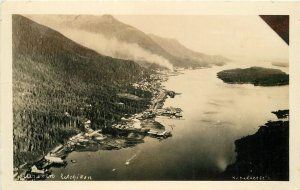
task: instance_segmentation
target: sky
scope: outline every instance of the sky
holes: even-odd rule
[[[187,47],[193,50],[204,53],[216,55],[245,57],[279,61],[288,61],[288,46],[263,20],[258,16],[233,16],[229,15],[223,16],[187,15],[138,15],[114,15],[114,17],[123,22],[139,29],[146,33],[149,33],[168,38],[174,38]]]

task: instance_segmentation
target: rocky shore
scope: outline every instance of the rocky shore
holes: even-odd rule
[[[261,126],[255,134],[244,137],[235,141],[235,150],[237,154],[236,160],[234,164],[229,165],[223,173],[218,176],[218,179],[227,180],[242,180],[250,181],[255,180],[278,181],[284,181],[289,180],[289,131],[288,110],[280,110],[274,113],[278,117],[278,121],[268,121],[265,125]]]

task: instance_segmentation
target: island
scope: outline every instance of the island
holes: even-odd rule
[[[249,68],[241,69],[241,68],[226,70],[217,73],[217,77],[222,80],[226,83],[233,84],[252,84],[255,86],[271,86],[288,85],[289,83],[289,75],[282,71],[278,69],[274,69],[259,67],[251,67]]]

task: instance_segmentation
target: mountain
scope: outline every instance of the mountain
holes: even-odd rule
[[[202,53],[197,52],[189,49],[183,45],[175,39],[165,38],[160,37],[153,34],[148,34],[149,37],[160,46],[170,54],[173,56],[186,61],[187,64],[191,64],[196,63],[200,65],[204,65],[207,64],[207,66],[212,65],[224,65],[226,61],[230,61],[229,60],[221,56],[213,56]]]
[[[13,78],[13,124],[14,146],[14,165],[31,161],[51,148],[76,133],[83,127],[83,121],[89,118],[92,122],[92,127],[97,128],[108,125],[112,122],[119,120],[126,113],[135,113],[144,109],[148,106],[151,96],[149,92],[139,90],[132,87],[133,83],[149,79],[149,72],[134,62],[133,61],[117,59],[101,55],[98,53],[74,42],[56,31],[33,21],[20,15],[13,15],[12,21]],[[131,93],[140,97],[140,101],[126,100],[124,107],[119,107],[120,98],[116,95],[119,93]]]
[[[129,43],[135,43],[144,48],[149,50],[154,53],[158,53],[160,52],[165,53],[163,49],[154,42],[144,33],[135,28],[118,21],[113,17],[109,15],[98,16],[90,15],[25,15],[28,17],[38,22],[40,22],[51,27],[64,26],[68,28],[74,28],[103,35],[106,37],[110,38],[114,37],[121,41]]]
[[[97,16],[91,15],[26,15],[30,18],[40,23],[44,24],[57,30],[62,31],[66,29],[74,29],[87,32],[103,36],[109,39],[115,39],[119,42],[128,44],[135,45],[148,52],[147,56],[137,55],[134,53],[138,51],[130,51],[130,48],[124,48],[127,54],[134,54],[130,57],[133,59],[137,57],[143,57],[145,61],[153,63],[160,64],[159,62],[170,62],[173,66],[182,67],[194,67],[214,65],[218,65],[222,64],[227,60],[220,57],[209,56],[189,50],[180,44],[178,43],[174,46],[173,41],[169,45],[169,41],[162,38],[151,35],[150,36],[139,30],[138,29],[123,23],[119,21],[110,15]],[[98,48],[94,47],[95,40],[90,43],[85,43],[85,46],[104,52],[106,47]],[[109,55],[115,57],[120,54],[123,45],[117,45],[114,51],[119,51],[118,55],[116,53]],[[157,56],[164,59],[148,59],[149,54]],[[184,55],[180,54],[180,56],[175,52],[180,52],[184,49]],[[66,36],[73,35],[74,32],[66,34]],[[110,47],[113,42],[108,42],[108,46]],[[87,33],[82,33],[83,35],[87,36]],[[162,66],[166,65],[168,64],[162,64]],[[192,57],[187,57],[191,55]]]

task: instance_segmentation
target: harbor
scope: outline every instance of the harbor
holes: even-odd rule
[[[157,76],[152,84],[147,82],[142,81],[140,84],[132,84],[136,88],[151,91],[153,95],[149,108],[142,112],[132,115],[125,114],[125,116],[121,118],[121,121],[97,130],[92,129],[91,125],[92,121],[87,118],[82,119],[84,130],[80,133],[70,138],[63,144],[58,145],[45,155],[33,163],[26,163],[22,165],[14,170],[14,178],[18,180],[42,180],[51,178],[51,168],[57,168],[64,167],[68,164],[71,164],[66,161],[68,154],[74,151],[109,150],[116,150],[128,147],[131,147],[144,142],[144,138],[147,136],[161,140],[168,138],[172,136],[172,132],[165,129],[165,126],[155,120],[156,116],[161,116],[169,118],[175,118],[179,119],[182,118],[182,110],[179,108],[169,107],[163,108],[164,103],[167,98],[174,98],[178,93],[165,89],[160,86],[160,82],[166,81],[167,74],[151,76],[153,80]],[[128,94],[120,94],[119,96],[138,99],[139,97]],[[76,163],[76,160],[71,160],[71,163]],[[64,113],[69,117],[71,117],[68,113]]]

